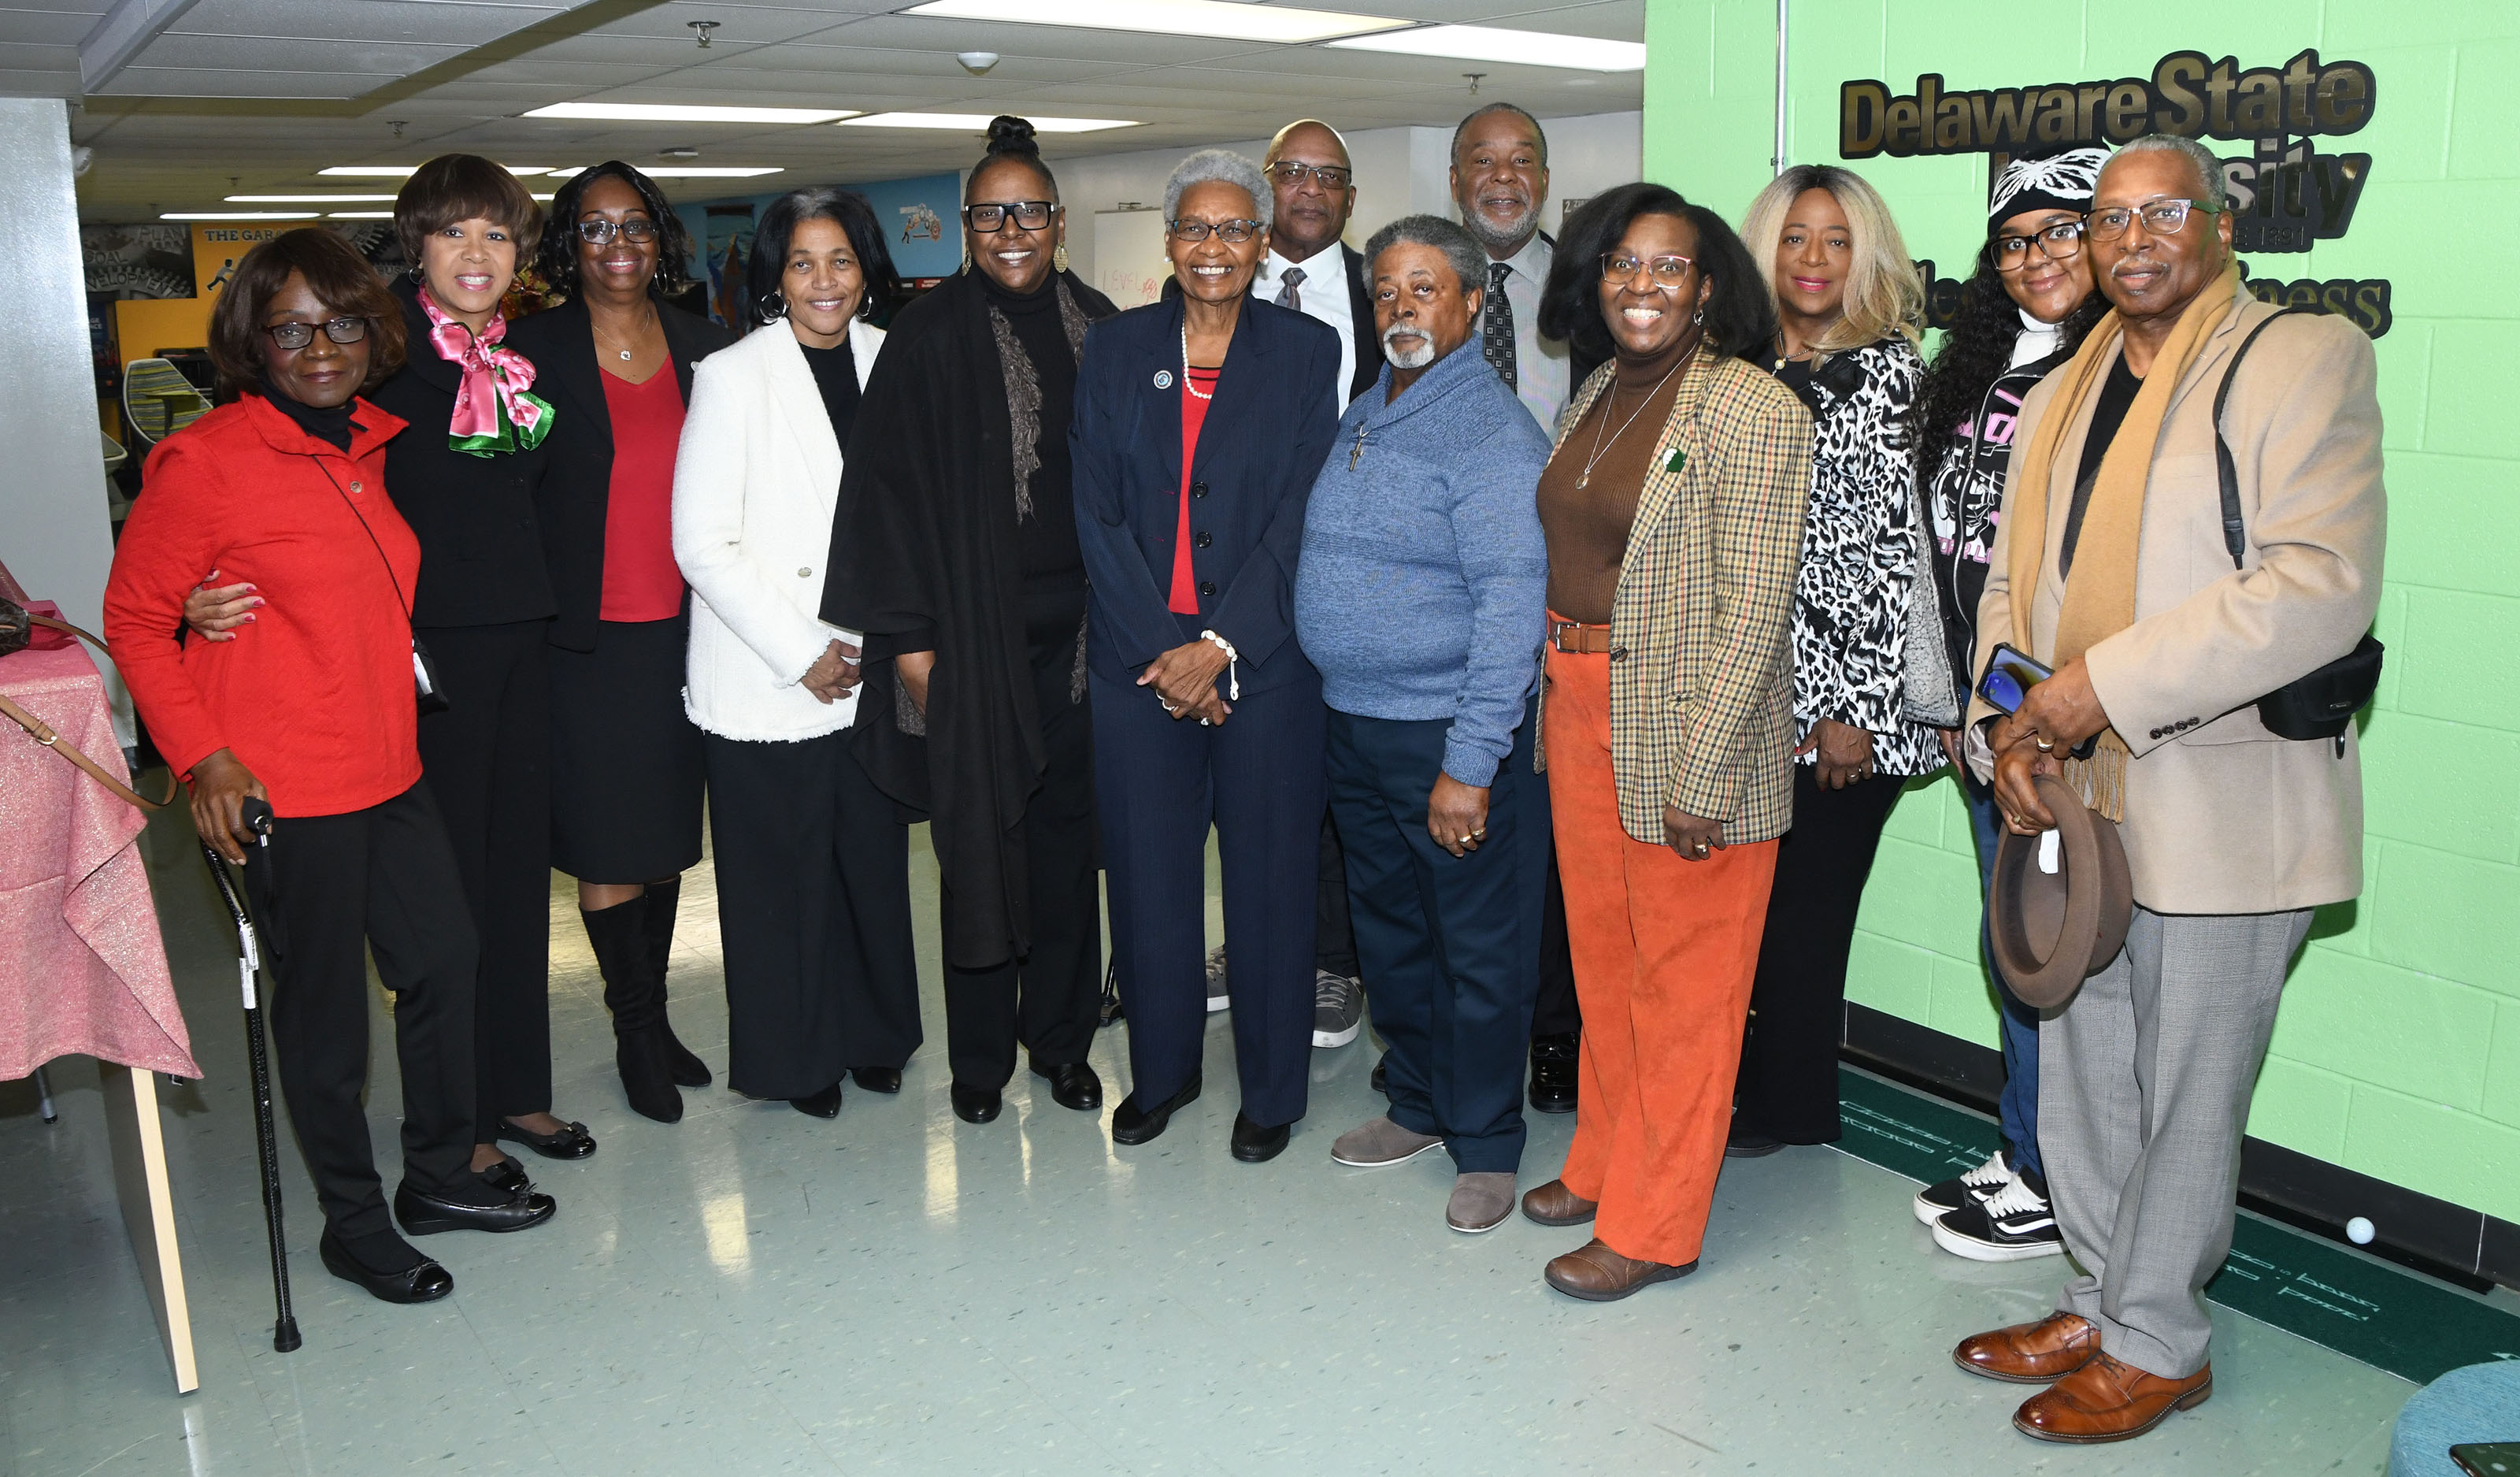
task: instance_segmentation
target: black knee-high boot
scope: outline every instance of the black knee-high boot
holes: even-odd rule
[[[647,898],[643,896],[601,910],[581,910],[581,916],[605,983],[605,1001],[611,1013],[616,1041],[616,1063],[630,1105],[643,1116],[672,1124],[682,1117],[682,1101],[673,1080],[662,1023],[662,974],[651,968],[646,927]]]
[[[648,968],[655,984],[656,1022],[665,1041],[672,1080],[682,1087],[707,1086],[713,1080],[710,1068],[676,1038],[669,1021],[666,980],[677,916],[682,878],[678,875],[666,881],[650,884],[646,891],[645,938]]]

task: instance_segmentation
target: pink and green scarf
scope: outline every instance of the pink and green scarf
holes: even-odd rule
[[[549,402],[530,392],[537,372],[530,360],[503,343],[508,325],[503,313],[495,312],[477,335],[439,309],[424,285],[417,299],[430,325],[430,340],[439,355],[462,371],[448,436],[450,449],[481,457],[536,447],[548,434],[556,412]]]

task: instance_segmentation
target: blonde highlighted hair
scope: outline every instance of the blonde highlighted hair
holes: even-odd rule
[[[1835,165],[1796,165],[1782,172],[1754,200],[1744,219],[1741,236],[1774,298],[1778,246],[1794,203],[1806,190],[1822,189],[1837,203],[1849,225],[1853,255],[1838,321],[1809,346],[1820,363],[1831,353],[1867,346],[1896,334],[1918,344],[1924,303],[1922,284],[1887,204],[1868,181],[1853,171]]]

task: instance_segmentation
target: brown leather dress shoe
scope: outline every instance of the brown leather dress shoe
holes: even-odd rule
[[[1952,1358],[1960,1368],[1988,1378],[2014,1383],[2049,1383],[2086,1365],[2101,1348],[2098,1328],[2073,1314],[2057,1313],[2036,1322],[2014,1325],[1973,1335],[1958,1344]]]
[[[2089,1362],[2018,1408],[2013,1423],[2022,1433],[2044,1441],[2077,1444],[2099,1444],[2129,1439],[2148,1432],[2175,1409],[2187,1409],[2203,1403],[2213,1393],[2210,1363],[2182,1380],[2157,1376],[2099,1353]]]
[[[1633,1260],[1620,1255],[1597,1238],[1575,1251],[1555,1258],[1548,1265],[1544,1275],[1549,1285],[1562,1293],[1582,1300],[1602,1302],[1619,1300],[1651,1283],[1676,1279],[1696,1270],[1697,1262],[1677,1266]]]
[[[1579,1197],[1559,1179],[1553,1179],[1522,1196],[1521,1210],[1528,1220],[1545,1226],[1561,1227],[1587,1223],[1595,1219],[1598,1203]]]

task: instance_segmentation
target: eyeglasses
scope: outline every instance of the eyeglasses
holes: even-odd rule
[[[1309,164],[1293,161],[1282,161],[1270,166],[1267,172],[1279,183],[1298,186],[1309,177],[1327,191],[1337,191],[1347,189],[1353,178],[1352,170],[1344,167]]]
[[[2033,244],[2048,260],[2066,261],[2079,254],[2086,222],[2079,218],[2058,221],[2032,234],[2008,234],[1996,236],[1990,244],[1989,251],[1998,271],[2008,272],[2020,270],[2028,261]]]
[[[1005,204],[980,204],[964,207],[962,213],[967,226],[974,232],[985,235],[1001,233],[1011,217],[1018,230],[1038,230],[1047,227],[1054,213],[1060,208],[1057,204],[1045,201],[1024,201]]]
[[[1600,259],[1602,281],[1623,284],[1633,283],[1640,273],[1650,271],[1652,288],[1675,289],[1685,284],[1693,266],[1692,258],[1676,254],[1658,255],[1649,259],[1627,254],[1605,254]]]
[[[2158,236],[2176,235],[2182,230],[2192,210],[2214,215],[2225,208],[2217,203],[2198,200],[2167,199],[2130,208],[2110,208],[2090,212],[2083,217],[2093,240],[2114,240],[2124,235],[2138,215],[2147,233]]]
[[[300,350],[312,344],[317,325],[304,322],[288,322],[266,326],[262,330],[280,349]],[[369,321],[366,317],[343,316],[330,319],[321,325],[326,338],[338,346],[363,341],[369,331]]]
[[[1167,222],[1167,228],[1175,239],[1190,243],[1204,241],[1212,233],[1225,243],[1238,245],[1249,241],[1264,227],[1254,219],[1234,219],[1216,223],[1185,218]]]
[[[643,217],[635,217],[617,223],[607,219],[592,219],[578,222],[574,229],[579,238],[588,244],[600,247],[609,244],[617,237],[633,243],[645,244],[657,238],[659,229],[652,220]]]

